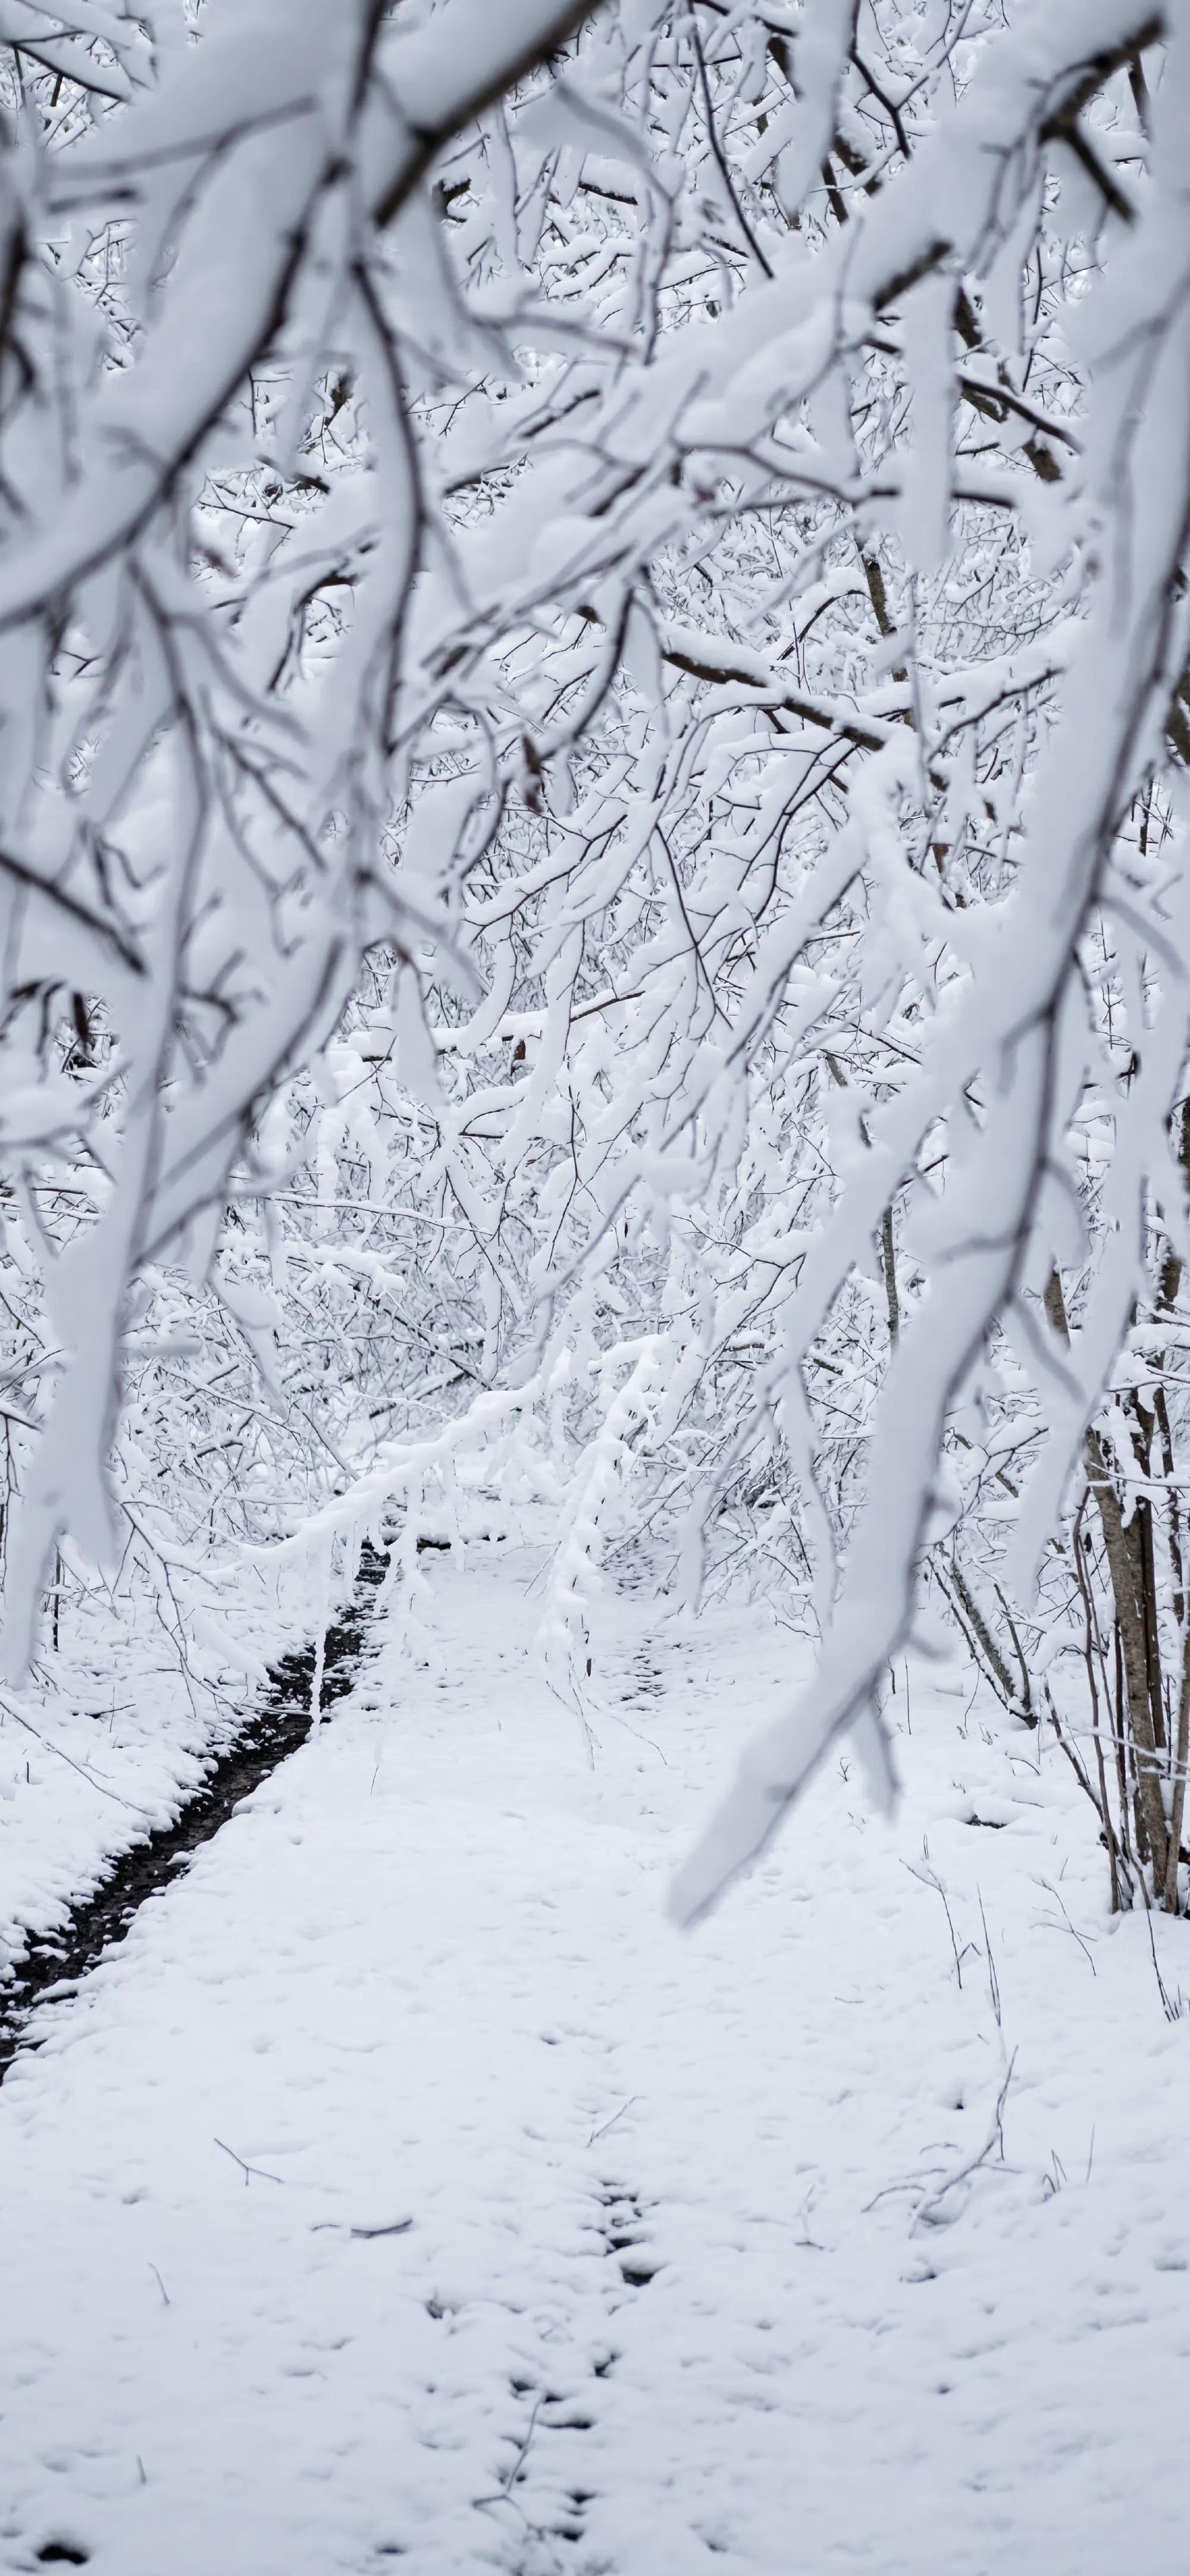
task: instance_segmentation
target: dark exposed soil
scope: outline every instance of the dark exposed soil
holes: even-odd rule
[[[91,1894],[79,1899],[62,1925],[31,1940],[28,1951],[0,1992],[0,2082],[21,2048],[37,2044],[25,2034],[29,2017],[38,2003],[78,1982],[110,1945],[120,1942],[143,1902],[171,1884],[194,1852],[214,1836],[239,1803],[304,1742],[310,1731],[315,1648],[311,1645],[285,1655],[273,1668],[259,1702],[231,1743],[217,1756],[175,1820],[129,1846]],[[324,1709],[349,1690],[356,1677],[373,1597],[386,1569],[387,1557],[365,1543],[354,1599],[326,1635],[322,1703]]]

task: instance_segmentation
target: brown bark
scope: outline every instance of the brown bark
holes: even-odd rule
[[[895,1247],[892,1204],[885,1209],[882,1224],[882,1253],[890,1342],[894,1347],[899,1338],[900,1313],[895,1260]]]
[[[1168,1913],[1180,1912],[1178,1874],[1186,1790],[1187,1763],[1190,1758],[1190,1622],[1187,1623],[1183,1636],[1183,1659],[1176,1732],[1169,1837],[1164,1885],[1164,1906]]]
[[[947,1574],[959,1616],[978,1664],[982,1659],[985,1671],[1008,1709],[1023,1714],[1010,1670],[961,1572],[956,1559],[952,1558]]]
[[[1137,1829],[1143,1857],[1152,1863],[1155,1890],[1161,1895],[1168,1881],[1169,1837],[1162,1794],[1158,1739],[1155,1731],[1150,1628],[1150,1596],[1144,1526],[1139,1508],[1126,1525],[1106,1452],[1097,1431],[1089,1429],[1085,1441],[1086,1471],[1101,1521],[1122,1654],[1129,1726],[1135,1748]],[[1055,1268],[1045,1289],[1044,1306],[1052,1328],[1068,1343],[1070,1335],[1060,1277]],[[1161,1699],[1158,1661],[1157,1706]]]
[[[1095,1668],[1095,1635],[1090,1588],[1084,1563],[1080,1527],[1076,1524],[1073,1547],[1073,1557],[1083,1605],[1085,1625],[1085,1662],[1091,1703],[1100,1810],[1109,1857],[1112,1913],[1123,1911],[1123,1872],[1112,1820],[1103,1747],[1099,1694]]]

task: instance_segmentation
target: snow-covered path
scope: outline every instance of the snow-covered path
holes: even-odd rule
[[[360,2576],[399,2562],[410,2576],[699,2576],[829,2576],[1117,2576],[1180,2576],[1190,2556],[1181,2451],[1190,2387],[1190,2022],[1163,2014],[1143,1922],[1108,1929],[1100,1863],[1060,1756],[983,1726],[938,1676],[901,1742],[907,1794],[891,1830],[867,1820],[857,1780],[823,1779],[772,1861],[690,1940],[663,1922],[665,1883],[738,1738],[780,1691],[792,1649],[749,1612],[662,1629],[622,1602],[609,1629],[594,1759],[528,1660],[527,1559],[436,1567],[444,1679],[381,1655],[352,1702],[244,1808],[13,2072],[2,2094],[0,2567],[86,2561],[100,2576]],[[1176,1995],[1185,1927],[1159,1925],[1167,1986]]]

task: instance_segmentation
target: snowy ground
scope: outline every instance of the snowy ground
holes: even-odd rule
[[[88,1635],[59,1655],[45,1655],[37,1679],[19,1692],[6,1689],[0,1699],[0,1972],[24,1955],[26,1934],[56,1925],[70,1902],[136,1835],[168,1823],[201,1777],[205,1757],[219,1738],[218,1718],[209,1701],[189,1696],[175,1655],[139,1628],[93,1618]],[[241,1681],[237,1696],[242,1707],[247,1686]]]
[[[43,1622],[38,1661],[25,1687],[0,1689],[0,2002],[7,1971],[27,1954],[28,1937],[57,1929],[72,1902],[95,1885],[130,1844],[172,1821],[270,1686],[270,1666],[307,1635],[313,1623],[309,1571],[288,1567],[281,1581],[241,1558],[216,1599],[218,1619],[194,1600],[195,1585],[176,1575],[172,1597],[152,1599],[142,1585],[112,1594],[100,1583],[69,1587],[55,1643],[51,1620]],[[338,1614],[344,1589],[338,1582],[332,1607]]]
[[[1060,1756],[981,1720],[938,1670],[898,1693],[905,1797],[891,1829],[866,1820],[855,1771],[821,1780],[772,1861],[692,1938],[665,1926],[664,1888],[740,1735],[775,1703],[797,1649],[745,1611],[662,1628],[642,1606],[618,1604],[599,1663],[609,1704],[592,1745],[543,1689],[530,1656],[529,1560],[434,1564],[443,1668],[411,1673],[390,1647],[321,1733],[264,1786],[71,2004],[53,2007],[47,2046],[17,2065],[0,2095],[0,2567],[86,2560],[98,2576],[461,2576],[699,2576],[902,2576],[1181,2576],[1190,2555],[1181,2444],[1190,2382],[1190,2019],[1166,2019],[1142,1920],[1108,1925],[1102,1862]],[[1168,1991],[1190,1984],[1185,1927],[1156,1927]]]

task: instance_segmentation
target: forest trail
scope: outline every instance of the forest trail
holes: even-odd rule
[[[1186,2561],[1181,2446],[1190,2358],[1185,2142],[1190,2132],[1190,2019],[1165,2016],[1143,1920],[1108,1924],[1104,1868],[1062,1757],[968,1707],[948,1667],[915,1668],[893,1704],[906,1795],[890,1828],[873,1821],[849,1755],[817,1784],[773,1858],[692,1938],[664,1922],[666,1884],[739,1740],[787,1686],[801,1648],[741,1608],[665,1625],[630,1599],[607,1605],[592,1743],[546,1692],[530,1654],[532,1559],[480,1547],[431,1569],[442,1669],[410,1671],[391,1640],[330,1723],[263,1785],[70,2003],[49,2008],[45,2045],[14,2066],[0,2103],[0,2267],[11,2400],[0,2427],[0,2567],[82,2563],[107,2576],[481,2576],[834,2576],[1108,2576],[1142,2555],[1150,2576],[1178,2576]],[[1190,1987],[1185,1926],[1155,1925],[1167,1993]]]
[[[14,1919],[7,1932],[16,1954],[0,1987],[0,2084],[21,2050],[31,2015],[46,1996],[74,1986],[123,1935],[141,1905],[172,1884],[173,1874],[222,1829],[239,1804],[308,1736],[313,1720],[312,1691],[318,1651],[313,1643],[280,1656],[241,1726],[222,1743],[210,1747],[196,1783],[184,1790],[173,1811],[138,1840],[99,1854],[98,1877],[66,1907],[57,1907],[45,1929]],[[364,1550],[355,1594],[323,1635],[320,1708],[324,1714],[354,1684],[375,1598],[385,1570],[386,1559],[369,1545]],[[75,1776],[88,1776],[80,1764]]]

